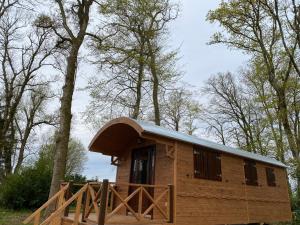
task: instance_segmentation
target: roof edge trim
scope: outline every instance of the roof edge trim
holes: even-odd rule
[[[88,144],[88,149],[91,151],[93,151],[92,148],[93,145],[99,136],[108,128],[114,125],[119,124],[125,124],[133,128],[139,135],[140,136],[144,131],[143,127],[135,120],[127,117],[121,117],[114,119],[105,124],[96,134],[92,139],[89,145]]]

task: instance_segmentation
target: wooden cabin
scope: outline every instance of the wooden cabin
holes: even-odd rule
[[[101,225],[110,223],[119,224],[151,224],[202,225],[267,224],[292,220],[288,188],[286,166],[282,163],[274,159],[229,147],[154,125],[148,122],[134,120],[129,118],[122,117],[111,121],[101,128],[90,143],[89,149],[94,152],[98,152],[111,157],[111,163],[117,167],[116,182],[103,181],[98,188],[92,183],[86,184],[71,198],[64,197],[69,184],[62,187],[61,192],[57,194],[58,204],[58,209],[47,222],[59,217],[60,224],[97,224]],[[67,213],[60,217],[73,200],[77,200],[76,210],[71,220]],[[43,207],[26,221],[35,220],[39,221],[39,215]],[[84,203],[81,199],[85,194]]]
[[[282,163],[274,159],[236,149],[171,130],[148,123],[127,118],[118,118],[107,123],[94,137],[89,147],[91,151],[98,152],[112,157],[112,163],[117,166],[116,183],[131,183],[155,185],[163,185],[174,184],[174,224],[181,225],[201,224],[205,225],[228,224],[268,223],[291,221],[291,210],[288,189],[286,166]],[[133,190],[120,187],[119,193],[126,197]],[[151,194],[158,195],[155,191]],[[136,200],[131,202],[135,204]]]

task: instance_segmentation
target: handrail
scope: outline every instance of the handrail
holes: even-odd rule
[[[27,224],[31,221],[37,216],[38,217],[40,217],[40,213],[45,209],[52,203],[60,196],[66,192],[66,191],[69,187],[69,183],[67,183],[64,187],[53,196],[45,203],[32,214],[23,221],[23,224]],[[39,221],[39,219],[35,219],[34,225],[36,225]]]
[[[98,185],[101,186],[102,184],[102,182],[93,182],[95,181],[91,182],[79,183],[73,183],[73,186],[83,186],[87,183],[89,183],[89,185],[94,186]]]
[[[166,185],[158,185],[142,184],[133,183],[119,182],[110,182],[108,183],[113,184],[117,186],[120,185],[128,186],[137,187],[144,186],[142,187],[146,187],[161,188],[165,188],[168,186]]]
[[[49,223],[52,219],[56,217],[61,213],[62,213],[65,208],[71,204],[74,200],[78,198],[79,199],[77,203],[76,209],[76,213],[75,217],[77,214],[77,207],[78,205],[81,206],[81,203],[83,192],[85,192],[88,186],[88,184],[86,184],[75,194],[69,199],[53,213],[43,222],[39,225],[45,225]]]

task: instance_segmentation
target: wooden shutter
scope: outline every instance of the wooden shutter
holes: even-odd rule
[[[244,168],[246,183],[248,185],[252,185],[257,186],[258,184],[257,178],[257,174],[256,163],[253,161],[249,160],[245,160]]]
[[[215,157],[216,163],[216,180],[222,181],[220,180],[222,180],[222,176],[221,163],[221,154],[217,153],[216,154],[216,159]]]
[[[210,157],[209,152],[208,152],[205,150],[200,150],[202,156],[203,156],[202,160],[203,166],[203,171],[202,178],[206,178],[207,180],[209,177],[209,163]]]
[[[208,178],[212,180],[217,180],[221,181],[221,161],[220,154],[216,152],[209,152],[209,160],[208,164],[209,170],[209,176]]]
[[[249,167],[249,162],[247,161],[245,161],[244,166],[244,170],[246,183],[248,186],[251,182],[250,181],[251,173]]]
[[[266,170],[266,174],[268,187],[269,186],[276,186],[276,180],[274,170],[273,168],[268,168],[267,166]]]
[[[202,149],[194,149],[194,177],[197,178],[201,178],[220,181],[222,180],[221,173],[221,160],[220,153],[215,152],[210,150]]]
[[[258,180],[257,171],[256,164],[257,163],[253,162],[251,164],[251,172],[252,184],[254,185],[258,185]]]
[[[205,156],[203,152],[197,149],[194,149],[194,176],[197,178],[205,178],[206,167],[205,164]]]

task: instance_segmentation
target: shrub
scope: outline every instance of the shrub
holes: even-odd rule
[[[8,176],[0,187],[0,206],[5,208],[16,209],[35,209],[39,207],[47,201],[51,182],[53,166],[54,148],[52,145],[45,145],[39,153],[39,157],[33,166],[28,166],[21,169],[18,173]],[[68,172],[65,180],[71,180],[75,182],[85,182],[87,178],[83,176],[75,173],[82,168],[82,162],[85,158],[80,144],[78,144],[71,142],[71,148],[72,147],[70,151],[72,156],[71,161],[75,164],[79,163],[80,165],[72,166],[67,167]],[[76,162],[75,158],[80,158]]]
[[[18,209],[25,208],[32,209],[40,207],[48,198],[49,189],[51,181],[51,169],[45,163],[39,162],[34,165],[35,166],[23,168],[19,173],[15,174],[9,176],[1,186],[0,191],[0,203],[2,207],[14,209]]]

